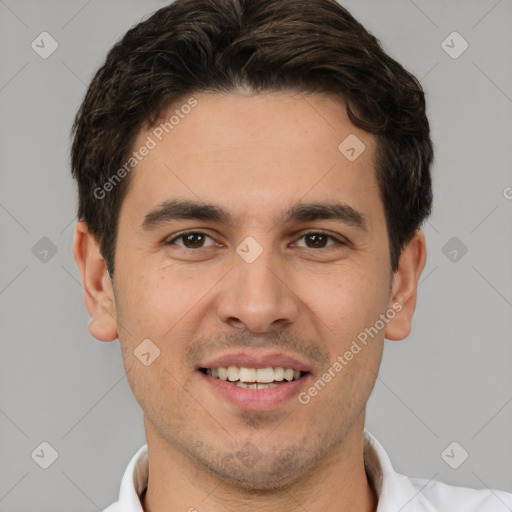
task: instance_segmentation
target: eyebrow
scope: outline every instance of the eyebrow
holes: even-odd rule
[[[234,225],[233,217],[228,211],[217,205],[187,200],[175,200],[163,201],[153,210],[146,214],[140,228],[144,231],[152,231],[161,225],[174,220],[192,220],[216,222],[228,225]],[[367,231],[369,224],[366,216],[352,207],[344,203],[313,203],[295,203],[276,219],[276,223],[304,222],[318,220],[335,220]]]

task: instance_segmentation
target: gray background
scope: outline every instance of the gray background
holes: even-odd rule
[[[69,130],[88,83],[113,43],[132,25],[165,3],[151,0],[46,0],[0,0],[0,225],[1,231],[0,264],[0,511],[96,511],[116,500],[122,472],[135,451],[144,443],[142,415],[125,379],[118,342],[102,343],[89,336],[80,280],[71,252],[77,192],[69,174]],[[387,50],[420,78],[427,92],[436,156],[434,172],[435,213],[425,227],[430,255],[419,289],[419,301],[412,335],[405,342],[387,342],[382,369],[368,408],[367,428],[382,442],[399,472],[477,488],[492,487],[512,492],[512,340],[512,199],[512,143],[512,75],[511,42],[512,2],[508,0],[428,0],[360,1],[342,1],[381,40]],[[49,32],[60,46],[48,59],[42,59],[30,46],[43,30]],[[58,459],[47,469],[42,469],[30,455],[45,440],[58,452]],[[449,56],[440,44],[455,30],[470,44],[457,60]],[[440,455],[453,440],[460,443],[451,454],[453,464],[466,449],[470,457],[455,470]],[[447,40],[453,51],[461,48],[461,40]]]

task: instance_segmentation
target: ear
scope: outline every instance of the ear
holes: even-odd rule
[[[101,341],[112,341],[118,337],[114,293],[111,280],[107,270],[107,266],[100,252],[96,238],[90,233],[85,221],[78,221],[75,226],[75,232],[73,246],[73,254],[81,275],[85,302],[88,311],[91,318],[88,328],[91,335]]]
[[[411,330],[411,324],[416,304],[418,282],[425,265],[426,259],[426,246],[424,234],[420,229],[417,229],[412,239],[406,244],[401,253],[398,268],[394,274],[389,308],[397,312],[394,318],[390,320],[385,329],[385,337],[390,340],[401,340],[407,337]]]

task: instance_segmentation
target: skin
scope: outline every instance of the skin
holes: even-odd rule
[[[374,170],[375,138],[351,124],[341,99],[323,94],[302,95],[290,92],[259,94],[239,90],[228,95],[209,93],[195,94],[198,104],[137,166],[120,211],[113,283],[109,277],[97,243],[82,220],[76,224],[73,252],[82,276],[85,300],[91,319],[88,330],[96,339],[110,341],[119,338],[128,381],[142,409],[149,453],[149,485],[143,501],[144,511],[197,509],[203,511],[295,510],[320,511],[375,511],[377,498],[368,481],[363,465],[363,435],[366,403],[373,388],[381,360],[384,339],[401,340],[409,334],[416,301],[416,287],[426,259],[425,239],[420,229],[403,249],[398,270],[392,275],[385,218]],[[306,406],[294,397],[273,410],[243,411],[224,399],[195,369],[201,361],[241,348],[259,354],[276,350],[308,362],[312,366],[306,390],[339,355],[343,355],[360,332],[374,324],[381,314],[398,302],[403,308]],[[223,206],[235,219],[232,225],[209,221],[172,220],[147,232],[140,228],[146,214],[163,201],[173,199],[198,200]],[[277,222],[278,216],[295,202],[338,202],[343,201],[367,217],[367,230],[333,219],[286,223]],[[162,353],[151,365],[145,366],[132,354],[141,341],[149,337]],[[367,149],[352,163],[337,148],[349,134],[356,134]],[[236,253],[236,247],[249,235],[264,249],[261,255],[250,265]],[[185,230],[196,230],[211,237],[186,250],[184,238],[164,245]],[[347,244],[324,238],[325,247],[312,244],[305,232],[321,230]],[[152,128],[142,127],[133,148],[143,145]]]

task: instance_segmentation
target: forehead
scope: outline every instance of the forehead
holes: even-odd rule
[[[304,94],[289,92],[259,94],[238,92],[232,94],[200,93],[176,102],[164,112],[155,126],[141,129],[132,147],[134,152],[145,146],[151,147],[135,166],[123,205],[128,202],[134,210],[143,210],[172,198],[187,198],[218,204],[237,215],[257,213],[260,220],[268,213],[275,218],[284,208],[304,199],[309,202],[342,201],[358,209],[382,210],[374,169],[375,137],[354,126],[348,118],[345,105],[341,99],[332,95]]]

